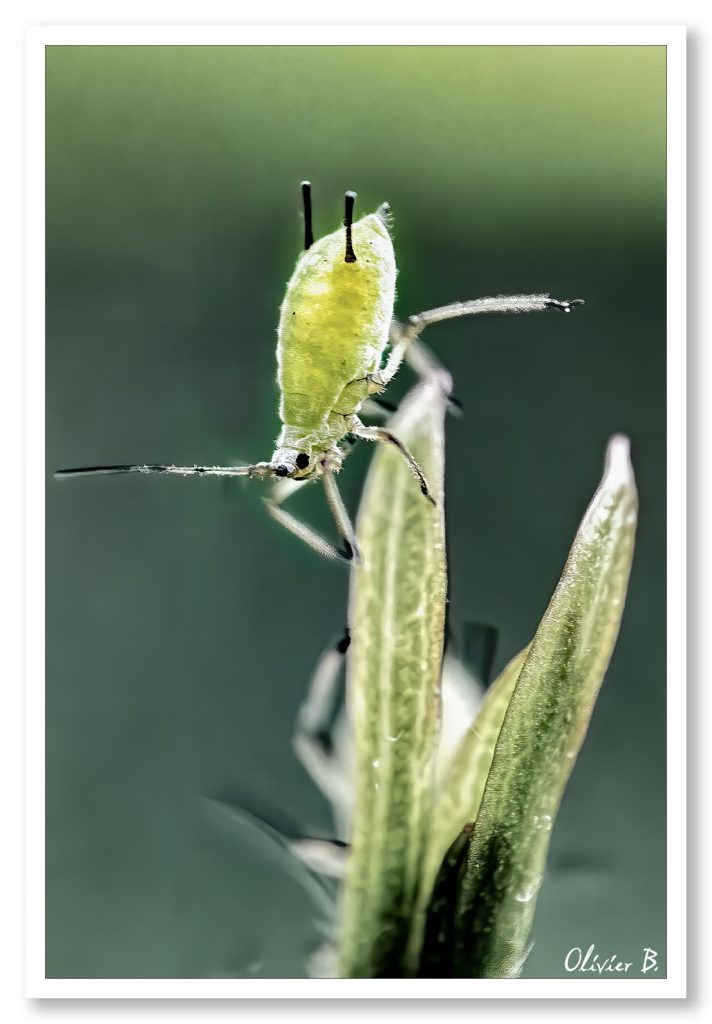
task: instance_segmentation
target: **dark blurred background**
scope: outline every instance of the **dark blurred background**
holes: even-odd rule
[[[654,47],[271,47],[48,47],[47,54],[47,975],[51,977],[225,977],[261,970],[273,977],[297,975],[317,938],[306,897],[266,846],[211,814],[211,800],[246,803],[280,825],[328,832],[328,808],[291,752],[292,725],[321,646],[344,625],[347,572],[317,558],[265,516],[259,484],[155,477],[52,481],[56,467],[127,462],[215,462],[268,459],[277,429],[274,355],[278,306],[300,246],[299,181],[313,180],[316,234],[335,229],[345,188],[356,188],[361,214],[387,199],[394,209],[400,315],[480,294],[542,291],[587,302],[576,314],[463,320],[430,329],[426,339],[453,373],[466,415],[448,426],[448,511],[453,625],[474,618],[501,630],[496,669],[529,640],[554,588],[577,523],[599,479],[606,440],[616,430],[630,434],[641,502],[637,552],[620,640],[553,834],[548,876],[540,896],[527,977],[564,977],[564,955],[575,945],[637,961],[644,946],[665,950],[665,54]],[[353,511],[370,453],[358,451],[340,478]],[[320,527],[329,525],[317,488],[299,495],[293,509]],[[400,395],[412,379],[405,369],[392,391]]]

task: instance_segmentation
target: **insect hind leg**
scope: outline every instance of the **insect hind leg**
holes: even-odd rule
[[[560,300],[553,298],[547,293],[527,295],[494,296],[454,303],[421,312],[410,316],[405,323],[393,320],[391,325],[389,338],[391,350],[385,366],[373,376],[373,388],[380,391],[389,384],[405,359],[420,376],[431,377],[434,372],[445,372],[434,357],[419,341],[421,333],[427,326],[444,321],[472,315],[498,313],[526,313],[553,310],[569,313],[576,307],[584,304],[584,299]]]

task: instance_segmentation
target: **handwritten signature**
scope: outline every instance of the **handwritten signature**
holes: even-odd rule
[[[564,962],[565,970],[570,973],[589,973],[601,975],[627,973],[634,965],[634,961],[627,961],[620,959],[616,953],[603,957],[596,952],[595,944],[591,944],[585,953],[581,947],[575,947],[569,950]],[[656,950],[646,947],[642,951],[642,957],[639,971],[644,974],[658,970],[658,954]]]

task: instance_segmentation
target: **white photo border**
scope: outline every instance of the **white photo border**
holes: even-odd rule
[[[230,26],[51,26],[29,29],[26,38],[26,286],[25,429],[26,433],[25,746],[26,813],[25,820],[25,992],[28,998],[237,999],[363,998],[452,999],[684,998],[686,994],[686,694],[679,681],[686,678],[686,251],[686,124],[685,119],[686,33],[682,26],[575,26],[371,25]],[[44,886],[44,734],[44,557],[45,459],[44,296],[45,292],[44,157],[44,50],[49,45],[222,45],[333,45],[664,46],[667,51],[667,557],[668,723],[667,746],[667,977],[663,979],[332,979],[165,979],[45,979]]]

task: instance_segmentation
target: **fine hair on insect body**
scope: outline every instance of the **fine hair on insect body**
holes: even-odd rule
[[[280,311],[276,357],[281,428],[270,461],[238,466],[131,464],[60,470],[56,476],[130,474],[171,474],[183,476],[247,477],[274,480],[272,494],[264,500],[272,517],[326,558],[361,561],[352,524],[335,480],[353,440],[360,439],[392,445],[407,462],[425,498],[432,501],[426,477],[407,447],[387,427],[365,424],[359,416],[381,412],[390,406],[380,398],[405,360],[421,376],[437,375],[449,392],[449,378],[418,340],[425,327],[445,320],[482,313],[522,313],[555,309],[567,313],[584,300],[556,300],[545,294],[497,296],[457,302],[410,316],[404,323],[394,318],[396,263],[390,229],[390,206],[385,202],[376,211],[354,221],[355,192],[345,193],[343,221],[333,233],[313,239],[311,185],[306,181],[301,184],[304,214],[304,248],[289,281]],[[284,509],[284,500],[303,485],[320,479],[342,545],[338,547]]]

